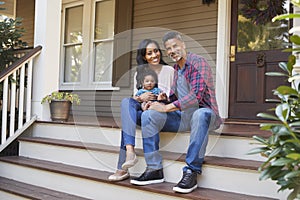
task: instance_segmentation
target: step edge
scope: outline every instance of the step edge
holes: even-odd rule
[[[142,186],[138,186],[132,185],[128,180],[117,182],[113,182],[106,179],[111,173],[103,171],[96,170],[90,169],[58,163],[53,162],[23,157],[15,156],[11,156],[9,157],[0,157],[0,161],[3,162],[14,164],[46,171],[55,173],[59,173],[80,178],[96,181],[103,183],[109,184],[126,187],[130,186],[130,188],[141,190],[147,190],[145,191],[161,194],[183,198],[203,200],[218,200],[213,198],[202,197],[203,193],[202,191],[212,191],[226,195],[235,196],[237,200],[243,197],[243,199],[256,200],[263,199],[267,200],[271,200],[272,198],[265,197],[261,197],[230,192],[205,188],[198,187],[195,192],[187,194],[182,194],[173,192],[170,188],[175,185],[172,183],[165,182],[161,184],[156,184],[140,187]],[[66,166],[70,168],[75,171],[85,171],[90,173],[90,175],[84,174],[83,173],[79,174],[74,172],[70,172],[70,170],[67,172],[63,170]],[[164,190],[162,193],[161,189],[161,185],[168,185],[164,187],[170,187],[168,191]],[[36,166],[37,161],[45,167]],[[56,166],[57,169],[54,169],[48,166]]]
[[[114,153],[119,154],[119,147],[111,146],[102,144],[90,143],[86,143],[82,144],[82,142],[55,139],[38,137],[21,137],[18,141],[24,141],[28,142],[39,143],[48,145],[52,145],[70,148],[75,148],[84,150],[101,151],[108,153]],[[264,163],[260,161],[245,160],[234,158],[223,157],[213,156],[205,156],[204,165],[213,165],[232,168],[239,169],[253,170],[257,171],[257,169]],[[163,151],[160,152],[166,160],[173,160],[181,162],[185,162],[185,153],[178,153]],[[137,155],[143,157],[143,153],[142,149],[136,149]]]

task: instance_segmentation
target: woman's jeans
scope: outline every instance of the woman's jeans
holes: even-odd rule
[[[131,145],[135,146],[135,141],[136,129],[139,124],[140,127],[141,123],[141,114],[142,116],[141,104],[132,98],[124,98],[121,103],[121,118],[122,126],[121,137],[121,141],[119,157],[117,168],[118,169],[122,169],[122,164],[125,162],[126,158],[126,145],[130,144]]]
[[[186,131],[190,131],[190,140],[186,156],[186,164],[188,165],[183,168],[183,171],[185,171],[189,168],[201,174],[202,170],[202,164],[204,160],[205,153],[208,140],[208,134],[210,129],[215,129],[214,123],[216,116],[212,110],[208,108],[191,108],[185,111],[177,111],[166,113],[162,113],[157,111],[151,110],[143,111],[141,119],[142,119],[141,124],[143,140],[143,147],[147,168],[156,170],[163,168],[162,163],[162,157],[159,151],[159,143],[160,139],[159,134],[160,131],[177,132]]]

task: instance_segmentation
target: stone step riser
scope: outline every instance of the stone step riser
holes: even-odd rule
[[[2,191],[0,191],[0,199],[3,200],[29,200],[31,199],[20,197],[22,196],[19,196],[9,193]]]
[[[105,128],[82,126],[74,126],[68,125],[68,126],[56,124],[55,125],[49,124],[36,124],[33,128],[32,135],[38,137],[44,137],[56,139],[68,140],[75,141],[79,141],[83,143],[96,143],[114,146],[120,146],[120,129],[112,128]],[[215,135],[211,134],[209,138],[209,142],[207,148],[206,155],[214,156],[235,158],[240,159],[262,161],[265,159],[258,154],[254,155],[246,155],[250,150],[258,146],[253,139],[249,138],[240,137],[226,136]],[[185,153],[189,143],[189,133],[173,133],[163,132],[161,135],[160,144],[161,150],[180,153]],[[138,129],[136,139],[136,148],[142,148],[142,143],[141,134]]]
[[[4,177],[20,181],[26,183],[36,185],[42,187],[83,197],[93,199],[103,199],[110,200],[119,199],[121,193],[123,199],[130,199],[135,200],[146,199],[144,200],[163,199],[169,200],[178,199],[182,199],[172,196],[164,195],[141,190],[131,189],[127,187],[123,187],[115,185],[107,184],[105,183],[77,177],[50,172],[22,166],[15,165],[10,163],[0,162],[1,166],[0,175]]]
[[[20,146],[20,156],[56,162],[104,171],[113,172],[115,171],[117,163],[118,155],[117,153],[109,153],[101,151],[97,151],[57,146],[21,141]],[[204,165],[203,171],[203,175],[198,177],[199,182],[199,186],[207,188],[217,189],[225,191],[233,192],[251,195],[255,195],[260,194],[264,196],[278,198],[276,185],[272,182],[264,181],[259,181],[259,173],[255,170],[236,169],[227,167]],[[181,177],[181,169],[185,166],[183,162],[168,160],[164,160],[164,170],[165,178],[167,182],[177,183]],[[137,165],[130,169],[131,175],[136,176],[140,175],[144,170],[146,165],[143,157],[139,157],[139,161]]]

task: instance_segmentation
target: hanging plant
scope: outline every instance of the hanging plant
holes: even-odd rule
[[[263,9],[259,6],[262,0],[241,0],[241,4],[242,6],[241,10],[241,14],[252,21],[254,24],[259,25],[263,25],[271,21],[273,17],[277,16],[278,15],[284,14],[285,10],[284,8],[284,4],[286,0],[267,0],[265,5]]]

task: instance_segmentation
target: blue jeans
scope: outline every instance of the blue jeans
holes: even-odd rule
[[[131,145],[135,146],[135,141],[136,129],[139,124],[140,127],[141,123],[141,114],[142,116],[141,104],[132,98],[124,98],[121,103],[121,119],[122,125],[121,138],[121,142],[118,162],[117,169],[122,169],[121,165],[125,162],[126,158],[126,145],[130,144]]]
[[[147,168],[156,170],[163,168],[162,163],[162,157],[159,151],[159,143],[160,139],[159,134],[160,131],[177,132],[186,131],[190,131],[190,140],[185,160],[187,166],[183,167],[183,171],[185,171],[189,168],[201,174],[202,170],[202,166],[204,159],[206,148],[208,141],[208,136],[209,130],[216,128],[214,124],[216,117],[215,113],[211,109],[207,108],[192,108],[185,111],[176,111],[167,113],[163,113],[152,110],[147,110],[142,113],[142,127],[143,145],[145,160],[146,160]]]

